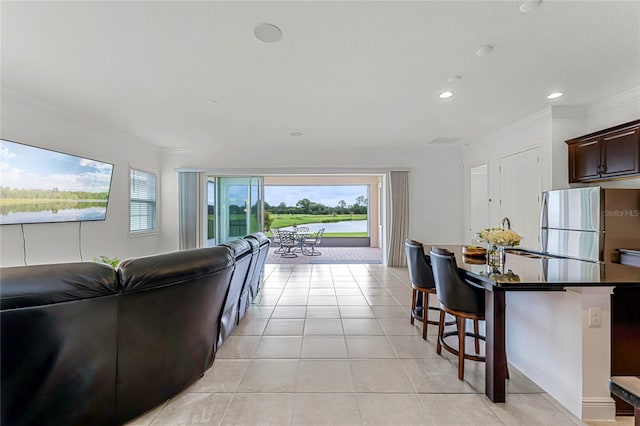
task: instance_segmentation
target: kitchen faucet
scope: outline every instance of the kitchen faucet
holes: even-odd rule
[[[501,226],[504,230],[506,223],[506,229],[510,230],[511,229],[511,225],[510,220],[508,217],[504,217],[501,222]]]

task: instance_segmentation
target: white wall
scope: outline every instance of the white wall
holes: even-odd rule
[[[410,169],[410,237],[440,244],[460,243],[462,236],[462,162],[459,148],[447,146],[421,146],[390,149],[354,148],[340,151],[297,147],[286,152],[275,152],[268,147],[250,152],[223,144],[214,151],[174,150],[160,151],[157,147],[101,123],[95,122],[9,90],[2,90],[2,138],[108,162],[115,164],[106,222],[84,222],[81,227],[82,239],[78,241],[80,228],[78,223],[24,225],[27,264],[55,263],[81,260],[80,245],[84,261],[100,255],[128,258],[178,249],[178,221],[177,168],[218,169],[222,168],[285,169],[295,168],[300,172],[314,168],[339,168],[345,170],[361,168],[395,168]],[[160,186],[159,209],[160,233],[133,238],[128,235],[128,172],[130,166],[158,173]],[[22,232],[18,225],[0,226],[0,266],[24,265]]]
[[[165,251],[178,248],[177,169],[231,169],[265,173],[289,170],[296,174],[316,173],[320,170],[339,170],[341,174],[363,169],[380,170],[396,168],[409,169],[410,199],[410,237],[429,243],[448,244],[460,243],[462,236],[462,162],[459,148],[448,146],[420,146],[390,149],[366,148],[344,148],[338,152],[334,150],[306,148],[300,145],[285,152],[267,147],[250,151],[238,149],[233,146],[223,145],[216,150],[209,152],[189,150],[170,150],[162,152],[162,193],[163,199],[172,201],[163,203],[162,213],[162,246]]]
[[[489,212],[489,222],[486,226],[499,226],[501,218],[500,211],[500,176],[499,167],[501,158],[534,148],[539,148],[541,157],[542,186],[543,190],[551,188],[552,182],[550,134],[551,136],[551,111],[547,109],[525,118],[488,136],[475,141],[471,141],[463,152],[464,173],[463,188],[463,193],[466,215],[465,219],[466,241],[469,241],[477,230],[470,228],[471,219],[470,198],[470,168],[483,164],[488,164]]]
[[[129,237],[129,203],[129,165],[152,171],[160,171],[159,152],[157,148],[136,138],[109,127],[57,109],[14,92],[3,90],[1,96],[1,136],[5,139],[94,159],[115,164],[106,221],[83,222],[81,226],[81,242],[79,239],[80,223],[34,224],[23,225],[26,250],[26,263],[31,264],[57,263],[81,260],[80,245],[84,261],[91,261],[94,257],[102,255],[124,259],[157,252],[159,247],[159,236]],[[0,266],[24,265],[23,238],[20,225],[2,225],[0,229]]]

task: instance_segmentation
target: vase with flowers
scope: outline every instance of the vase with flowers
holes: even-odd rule
[[[505,248],[518,246],[523,238],[518,233],[512,230],[499,227],[492,228],[484,228],[477,232],[477,239],[487,245],[487,269],[494,273],[501,273],[504,271],[505,255]]]

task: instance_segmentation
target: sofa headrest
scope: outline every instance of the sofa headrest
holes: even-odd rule
[[[0,268],[0,309],[11,309],[51,304],[116,294],[118,290],[116,272],[111,266],[90,262],[84,263],[69,263]]]
[[[248,242],[248,243],[251,247],[251,251],[254,253],[258,253],[260,249],[260,244],[257,239],[251,238],[248,237],[250,236],[247,236],[243,239]]]
[[[211,274],[233,267],[234,259],[231,249],[225,246],[217,246],[213,247],[187,250],[133,259],[122,262],[118,268],[122,292],[129,292],[155,288],[178,283],[201,276]]]
[[[241,239],[237,239],[222,243],[219,245],[228,247],[233,252],[236,259],[243,257],[251,252],[252,248],[248,241]]]
[[[258,233],[253,233],[246,236],[245,235],[245,239],[253,239],[257,240],[260,246],[267,245],[265,244],[270,244],[270,242],[269,238],[267,238],[265,234],[261,232],[256,232]]]

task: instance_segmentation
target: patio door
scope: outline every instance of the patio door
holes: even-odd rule
[[[244,237],[245,235],[263,230],[263,196],[264,190],[262,177],[250,176],[246,177],[220,177],[215,179],[217,192],[216,239],[218,243]]]

